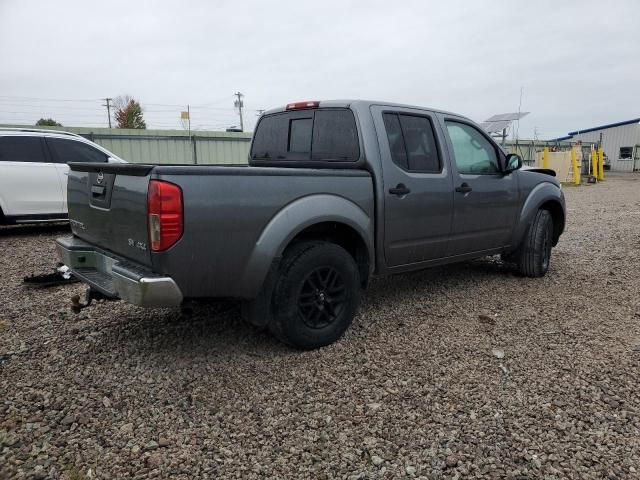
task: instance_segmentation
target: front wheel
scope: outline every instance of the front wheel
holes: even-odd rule
[[[518,271],[523,275],[529,277],[541,277],[545,275],[548,270],[550,261],[553,238],[553,220],[549,211],[541,209],[536,214],[528,229],[518,253],[517,259]]]
[[[273,298],[273,317],[269,325],[270,331],[280,340],[293,347],[306,350],[318,348],[332,343],[339,339],[350,325],[359,305],[360,295],[360,280],[357,266],[352,256],[343,248],[333,243],[317,241],[297,244],[286,251],[281,264],[279,276]]]

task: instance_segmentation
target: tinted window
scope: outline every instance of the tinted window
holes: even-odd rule
[[[500,171],[499,163],[496,150],[491,142],[480,132],[475,128],[469,125],[461,123],[448,121],[446,124],[448,133],[453,147],[455,160],[459,173],[480,174],[489,174],[496,173]]]
[[[392,160],[401,167],[410,171],[430,173],[436,173],[441,171],[441,165],[431,122],[427,117],[389,113],[385,113],[384,119]]]
[[[12,137],[3,135],[0,139],[0,161],[27,162],[47,162],[44,153],[40,137],[18,136]]]
[[[107,162],[107,155],[93,147],[82,142],[71,140],[55,138],[47,138],[46,141],[58,162],[62,163],[77,162]]]
[[[403,137],[400,122],[397,114],[384,114],[384,121],[388,139],[391,154],[393,162],[405,169],[408,169],[408,164],[406,151]]]
[[[359,156],[359,151],[358,136],[353,114],[347,110],[318,110],[315,114],[313,134],[313,144],[312,159],[344,161],[355,161]]]
[[[313,122],[313,118],[302,118],[300,119],[294,119],[290,121],[290,135],[288,152],[309,153],[311,150],[311,139]]]
[[[348,109],[326,109],[322,110],[292,111],[267,116],[261,119],[255,132],[251,155],[253,160],[289,160],[356,161],[359,156],[359,148],[357,131],[354,116]]]

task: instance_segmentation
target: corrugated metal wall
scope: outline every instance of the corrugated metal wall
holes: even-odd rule
[[[633,171],[634,167],[634,159],[627,160],[619,159],[620,147],[631,147],[635,150],[631,152],[639,159],[635,161],[635,169],[640,169],[640,124],[629,124],[585,133],[575,134],[570,141],[598,142],[602,133],[602,148],[611,162],[611,169],[615,171]]]
[[[198,164],[247,164],[251,138],[251,133],[203,131],[192,131],[191,139],[186,131],[174,130],[145,130],[69,127],[43,127],[47,129],[61,130],[79,134],[99,144],[127,161],[137,163],[175,163],[192,164],[196,158]],[[38,128],[13,125],[1,125],[7,127]]]

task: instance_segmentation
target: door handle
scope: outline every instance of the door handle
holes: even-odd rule
[[[472,191],[472,188],[465,182],[460,185],[460,186],[455,188],[455,191],[461,193],[468,193]]]
[[[402,183],[401,183],[396,186],[397,187],[391,188],[389,189],[389,193],[393,195],[402,196],[406,195],[410,193],[410,189]]]

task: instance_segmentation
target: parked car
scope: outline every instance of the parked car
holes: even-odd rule
[[[249,166],[186,166],[78,163],[71,165],[68,197],[73,236],[56,240],[60,258],[83,281],[100,294],[148,307],[179,306],[185,298],[232,297],[243,299],[243,314],[252,324],[269,328],[281,341],[304,350],[333,343],[348,328],[358,308],[361,290],[373,275],[388,275],[500,253],[516,263],[520,274],[536,278],[547,273],[552,249],[565,227],[565,200],[553,170],[520,170],[523,161],[515,154],[506,155],[478,125],[460,115],[418,107],[370,101],[296,102],[267,112],[259,119],[251,145]]]
[[[68,162],[125,163],[122,159],[100,146],[76,134],[55,130],[0,128],[0,223],[25,223],[58,221],[67,219],[67,178],[69,170]]]

